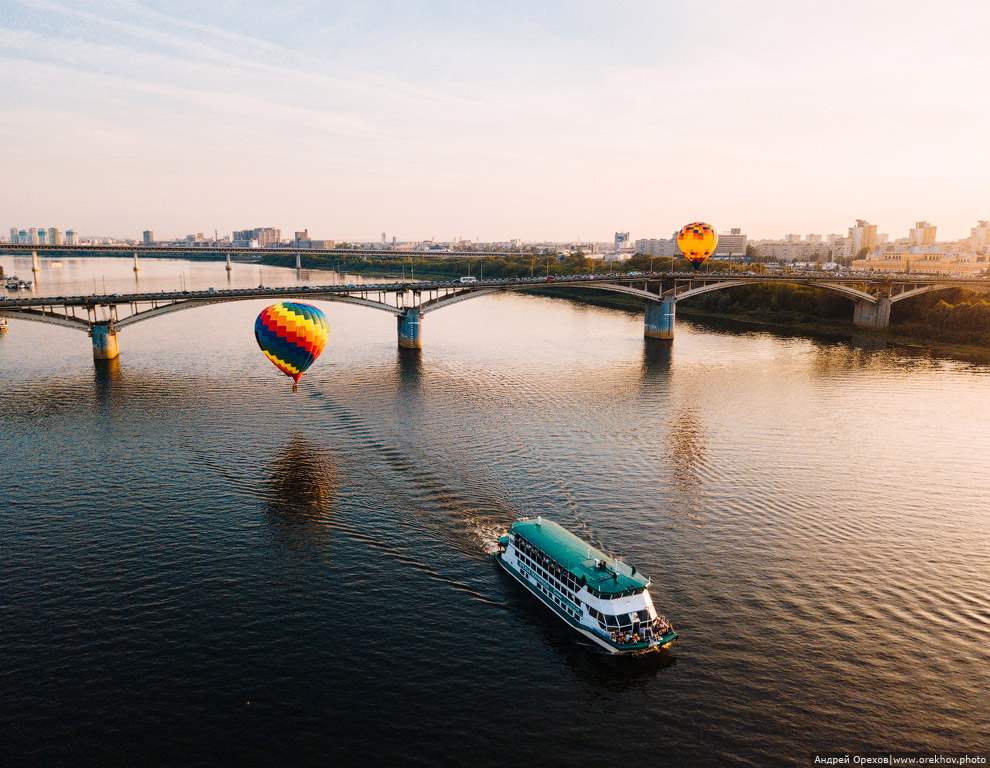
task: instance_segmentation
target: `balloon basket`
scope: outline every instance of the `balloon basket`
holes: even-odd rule
[[[296,383],[294,383],[292,387],[292,392],[294,392],[294,393],[299,391],[298,384]]]

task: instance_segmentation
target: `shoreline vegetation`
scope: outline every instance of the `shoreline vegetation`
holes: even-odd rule
[[[892,305],[889,328],[874,331],[853,326],[851,301],[842,296],[803,285],[755,284],[711,292],[678,303],[677,316],[703,321],[728,322],[783,332],[869,339],[980,363],[990,363],[990,296],[956,288],[917,296]],[[414,257],[404,252],[392,258],[362,256],[359,251],[352,257],[325,257],[303,254],[303,268],[413,279],[454,279],[467,274],[490,278],[585,274],[601,270],[602,264],[578,254],[561,261],[532,254],[506,254],[505,258],[462,258]],[[596,306],[642,312],[644,302],[636,297],[581,288],[552,289],[530,288],[522,291]],[[669,269],[671,260],[637,255],[617,266],[616,272]],[[260,263],[273,266],[295,267],[295,254],[270,254],[263,256]],[[733,271],[762,272],[763,264],[730,267]],[[682,260],[673,263],[673,270],[690,269],[687,262]]]

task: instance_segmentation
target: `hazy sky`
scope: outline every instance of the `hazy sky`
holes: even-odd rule
[[[835,1],[627,2],[546,0],[279,2],[82,0],[0,0],[0,227],[73,226],[82,233],[136,237],[148,227],[161,237],[270,225],[334,239],[429,238],[609,239],[617,229],[638,237],[665,237],[688,220],[707,220],[721,230],[740,225],[752,238],[846,231],[855,218],[867,218],[898,238],[919,218],[939,225],[939,239],[966,236],[978,218],[990,218],[990,2]]]

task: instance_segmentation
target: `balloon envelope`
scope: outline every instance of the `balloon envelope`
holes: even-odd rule
[[[268,307],[260,313],[255,322],[255,336],[260,348],[273,364],[296,382],[323,350],[329,338],[329,324],[323,312],[317,308],[307,304],[292,302],[282,302]]]
[[[718,234],[712,226],[703,222],[694,222],[683,227],[678,233],[678,245],[684,255],[695,269],[699,269],[701,265],[714,251],[718,242]]]

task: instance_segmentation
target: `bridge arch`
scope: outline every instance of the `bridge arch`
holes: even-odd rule
[[[650,301],[661,302],[666,296],[620,284],[608,284],[594,283],[584,284],[571,282],[565,283],[558,283],[550,282],[545,284],[528,284],[522,285],[506,284],[478,290],[467,289],[430,300],[419,306],[421,313],[427,313],[460,302],[492,294],[546,287],[551,288],[580,288],[616,292],[639,297]]]
[[[242,297],[225,297],[213,299],[190,299],[136,313],[112,324],[118,330],[133,324],[175,312],[216,304],[230,303],[236,301],[265,300],[269,297],[249,296]],[[272,295],[276,299],[306,299],[345,303],[386,311],[396,315],[401,315],[403,310],[384,303],[373,301],[359,297],[341,294],[322,294],[314,292],[288,292]]]
[[[829,283],[822,283],[811,280],[804,281],[798,280],[791,281],[769,280],[762,281],[746,280],[739,280],[733,281],[729,280],[705,285],[672,295],[678,300],[689,298],[706,293],[742,285],[766,284],[781,285],[787,284],[811,287],[833,292],[855,301],[866,301],[872,303],[878,303],[878,298],[864,291],[841,284]]]
[[[961,286],[949,285],[929,285],[909,290],[890,297],[891,303],[895,303],[921,294],[944,290],[948,290]]]
[[[91,327],[89,322],[78,318],[57,315],[36,310],[26,308],[15,311],[0,309],[0,317],[11,319],[37,322],[71,328],[89,333]]]

